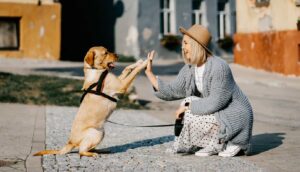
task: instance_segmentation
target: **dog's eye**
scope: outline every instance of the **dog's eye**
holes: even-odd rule
[[[105,55],[109,54],[108,53],[107,50],[104,54]]]

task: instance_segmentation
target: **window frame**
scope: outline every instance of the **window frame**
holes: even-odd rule
[[[176,0],[160,0],[160,16],[161,24],[160,33],[162,36],[165,35],[175,35],[176,33],[176,19],[175,12]],[[163,6],[163,7],[161,6],[162,4]]]

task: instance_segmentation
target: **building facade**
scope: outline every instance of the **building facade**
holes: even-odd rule
[[[300,0],[248,0],[242,1],[236,0],[237,12],[237,32],[234,37],[235,44],[234,55],[234,61],[239,64],[269,71],[281,73],[287,75],[296,75],[300,76]]]
[[[54,3],[53,0],[0,0],[0,56],[3,57],[29,58],[44,59],[52,59],[57,60],[60,56],[60,31],[61,11],[61,7],[59,3]]]
[[[230,54],[230,42],[232,44],[231,39],[236,30],[235,15],[235,0],[150,0],[115,0],[115,3],[123,3],[124,11],[122,15],[116,20],[115,31],[115,47],[116,52],[126,55],[131,55],[137,57],[145,57],[148,51],[155,49],[158,53],[158,58],[169,59],[181,58],[181,34],[178,29],[181,27],[188,28],[194,24],[200,24],[206,26],[212,34],[212,41],[210,48],[218,55]],[[226,43],[227,40],[228,49],[223,49],[220,43]]]

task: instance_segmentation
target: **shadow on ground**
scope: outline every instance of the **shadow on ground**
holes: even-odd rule
[[[249,155],[256,155],[264,152],[275,148],[279,146],[283,143],[285,133],[263,133],[265,134],[261,134],[255,135],[253,136],[251,142],[252,143],[251,154]]]
[[[130,149],[134,149],[143,147],[147,147],[161,144],[169,142],[174,140],[174,136],[172,135],[167,135],[169,136],[164,136],[155,138],[138,141],[137,141],[130,143],[122,145],[120,145],[109,147],[102,149],[97,149],[92,152],[95,152],[100,154],[107,153],[118,153],[125,152]]]

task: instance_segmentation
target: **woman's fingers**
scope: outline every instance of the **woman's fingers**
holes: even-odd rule
[[[148,63],[147,66],[146,70],[148,71],[152,71],[152,61],[154,57],[155,52],[153,49],[151,52],[147,54]]]
[[[151,60],[152,61],[154,57],[155,53],[155,51],[153,50],[149,53],[150,55],[149,56],[149,60]]]

